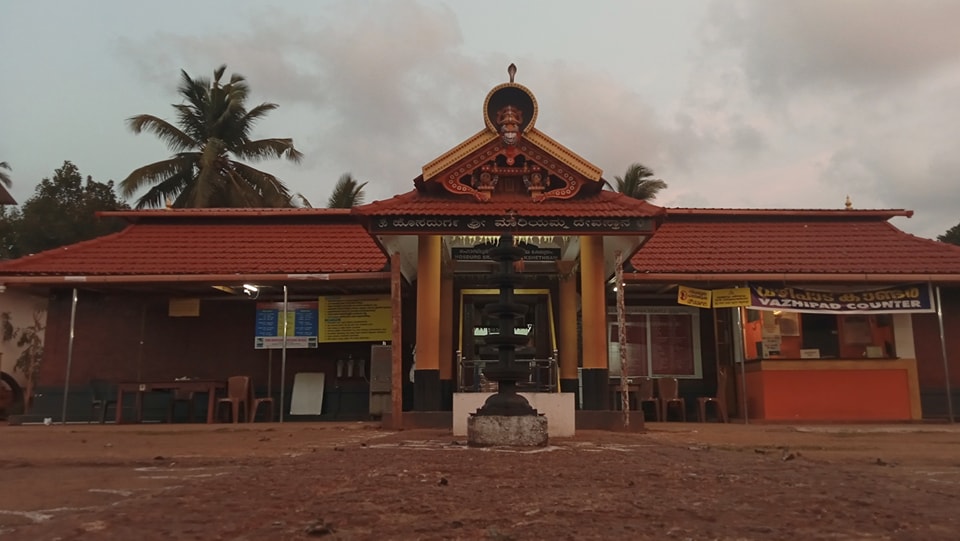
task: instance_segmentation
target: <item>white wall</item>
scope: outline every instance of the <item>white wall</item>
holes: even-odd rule
[[[896,351],[895,353],[897,357],[907,359],[915,359],[916,356],[913,331],[912,314],[893,314],[894,338]]]
[[[46,326],[46,311],[48,302],[46,297],[31,295],[8,288],[0,294],[0,313],[5,312],[10,314],[12,324],[15,329],[32,325],[35,311],[43,310],[41,320]],[[21,350],[16,344],[16,339],[6,342],[0,341],[0,370],[14,377],[22,387],[25,383],[24,373],[14,372],[14,366]]]

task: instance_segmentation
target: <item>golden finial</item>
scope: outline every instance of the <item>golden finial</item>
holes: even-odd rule
[[[846,210],[851,210],[853,207],[851,199],[849,195],[847,195],[845,201],[844,205]]]
[[[513,84],[515,76],[517,69],[517,68],[515,64],[511,63],[508,67],[507,71],[509,76],[509,82]]]

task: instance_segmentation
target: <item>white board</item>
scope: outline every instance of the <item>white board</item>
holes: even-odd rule
[[[325,375],[323,372],[316,373],[308,372],[295,373],[291,400],[290,415],[321,415],[324,391]]]

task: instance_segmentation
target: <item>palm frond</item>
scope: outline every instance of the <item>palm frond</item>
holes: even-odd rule
[[[271,158],[285,158],[295,163],[299,163],[304,155],[294,148],[292,139],[275,139],[262,139],[254,141],[249,141],[231,149],[231,150],[238,158],[242,159],[258,161]]]
[[[8,188],[12,187],[12,181],[8,173],[2,170],[10,171],[12,170],[7,162],[0,162],[0,184],[1,184]]]
[[[659,191],[667,187],[666,182],[660,179],[650,179],[654,174],[653,170],[639,163],[633,163],[628,168],[623,177],[615,176],[616,186],[617,191],[632,198],[643,200],[649,200],[654,199]]]
[[[312,204],[302,193],[298,192],[291,196],[290,206],[298,206],[293,203],[297,200],[300,202],[300,206],[304,208],[313,208]]]
[[[224,73],[226,69],[226,64],[223,64],[214,70],[214,84],[218,84]]]
[[[192,177],[199,168],[200,153],[182,153],[168,159],[141,167],[130,173],[119,185],[123,197],[129,197],[147,185],[161,183],[171,177],[186,174]]]
[[[182,207],[185,205],[177,205],[181,195],[187,187],[191,185],[193,174],[187,170],[171,176],[156,184],[137,200],[136,209],[153,208],[161,208],[165,207],[168,200],[172,201],[174,207]]]
[[[290,192],[283,182],[276,178],[275,176],[244,164],[240,162],[232,162],[233,169],[237,175],[250,185],[253,186],[261,198],[261,206],[273,208],[292,207]]]
[[[144,131],[150,132],[158,136],[172,151],[177,152],[198,148],[199,144],[197,140],[191,137],[175,126],[164,120],[152,115],[138,115],[127,120],[128,125],[131,130],[138,134]]]
[[[350,208],[354,206],[362,204],[364,199],[363,189],[367,183],[366,182],[360,183],[349,173],[344,173],[339,179],[328,201],[328,208]]]

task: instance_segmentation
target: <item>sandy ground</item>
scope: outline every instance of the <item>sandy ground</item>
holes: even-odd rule
[[[288,423],[243,425],[102,425],[0,426],[0,540],[307,539],[593,539],[844,540],[849,539],[960,540],[960,427],[953,425],[829,425],[815,426],[649,423],[645,434],[580,431],[575,438],[551,440],[549,447],[534,449],[473,449],[446,430],[383,431],[376,423]]]

